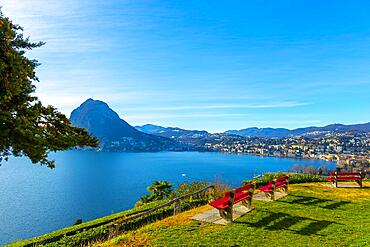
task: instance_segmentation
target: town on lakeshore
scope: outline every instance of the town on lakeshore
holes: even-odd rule
[[[259,155],[264,156],[269,156],[295,158],[321,159],[328,161],[336,161],[339,166],[345,168],[352,167],[355,169],[365,169],[370,167],[370,133],[333,132],[321,133],[316,136],[306,137],[301,136],[276,139],[258,138],[245,138],[238,140],[232,140],[219,143],[206,143],[205,146],[210,149],[230,153],[242,153]]]

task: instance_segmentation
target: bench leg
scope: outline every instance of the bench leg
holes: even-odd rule
[[[219,210],[219,213],[222,218],[229,222],[232,222],[233,220],[233,209],[231,208],[232,209]]]
[[[356,181],[362,189],[362,180],[361,179]]]
[[[288,194],[288,187],[287,186],[283,188],[283,192],[286,194]]]
[[[244,206],[249,210],[253,209],[252,208],[252,198],[248,198],[248,199],[242,201],[242,205]]]
[[[275,200],[274,192],[265,192],[265,196],[269,199],[271,200]]]
[[[331,182],[332,187],[335,187],[335,181],[333,179]]]

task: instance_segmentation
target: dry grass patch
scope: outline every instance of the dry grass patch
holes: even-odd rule
[[[112,247],[120,246],[124,247],[137,246],[150,246],[150,235],[152,238],[154,234],[152,234],[154,231],[163,228],[169,228],[178,225],[184,226],[188,225],[192,223],[191,217],[195,216],[197,214],[211,209],[213,207],[206,205],[178,214],[179,215],[169,217],[157,222],[152,223],[137,230],[127,232],[106,242],[101,243],[97,243],[93,246],[100,247],[114,246]],[[208,232],[214,230],[206,228],[205,231]]]
[[[192,222],[191,217],[192,217],[198,214],[206,211],[212,209],[212,207],[208,205],[205,205],[200,207],[184,212],[179,214],[175,216],[172,216],[157,222],[151,224],[150,227],[153,229],[163,228],[181,224],[182,225],[186,225],[191,223]]]
[[[99,247],[105,247],[109,246],[114,247],[131,247],[135,246],[139,247],[144,246],[149,246],[150,244],[148,237],[149,234],[147,232],[139,231],[131,231],[133,232],[128,232],[110,240],[105,242],[96,243],[92,246]]]

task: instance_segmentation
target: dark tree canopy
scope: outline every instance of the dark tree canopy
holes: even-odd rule
[[[39,100],[33,94],[35,90],[34,82],[38,80],[35,73],[35,68],[39,65],[37,61],[28,59],[25,55],[26,51],[42,46],[42,42],[36,43],[30,42],[29,38],[25,38],[22,33],[23,29],[19,26],[12,23],[8,18],[4,17],[0,8],[0,161],[7,160],[9,156],[28,156],[33,163],[39,163],[44,164],[50,167],[54,167],[54,161],[48,159],[48,152],[53,151],[64,150],[75,146],[84,147],[90,146],[95,148],[98,144],[97,139],[89,135],[87,130],[72,126],[68,118],[52,106],[43,106]]]

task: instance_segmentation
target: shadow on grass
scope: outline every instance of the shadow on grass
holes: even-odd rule
[[[317,233],[330,225],[333,224],[337,224],[337,223],[329,221],[323,220],[315,220],[311,222],[307,225],[307,226],[297,231],[294,232],[301,235],[322,235]]]
[[[282,200],[277,202],[279,202],[293,204],[297,204],[311,206],[316,206],[321,208],[333,210],[350,203],[351,202],[343,201],[336,201],[325,199],[313,197],[305,196],[296,196],[290,195],[288,200]],[[291,201],[290,198],[294,198]]]
[[[322,220],[317,220],[305,217],[295,216],[288,214],[279,212],[277,213],[273,212],[269,212],[268,215],[256,222],[240,222],[236,221],[235,224],[245,224],[255,228],[262,228],[266,230],[274,231],[281,230],[286,230],[294,232],[294,233],[307,236],[308,235],[318,235],[323,236],[317,233],[326,228],[332,224],[338,224],[330,221]],[[294,229],[291,229],[291,227],[299,223],[305,224],[306,225],[298,230]]]
[[[342,206],[350,203],[351,202],[344,201],[340,201],[338,202],[334,202],[330,204],[324,205],[326,206],[321,206],[321,208],[323,208],[333,210],[338,208]]]
[[[293,204],[310,205],[315,206],[318,204],[326,203],[332,200],[323,199],[314,197],[298,196],[290,196],[294,198],[293,200],[285,201],[281,201],[288,203]]]
[[[364,186],[357,189],[364,190],[370,190],[370,187],[368,186]]]

